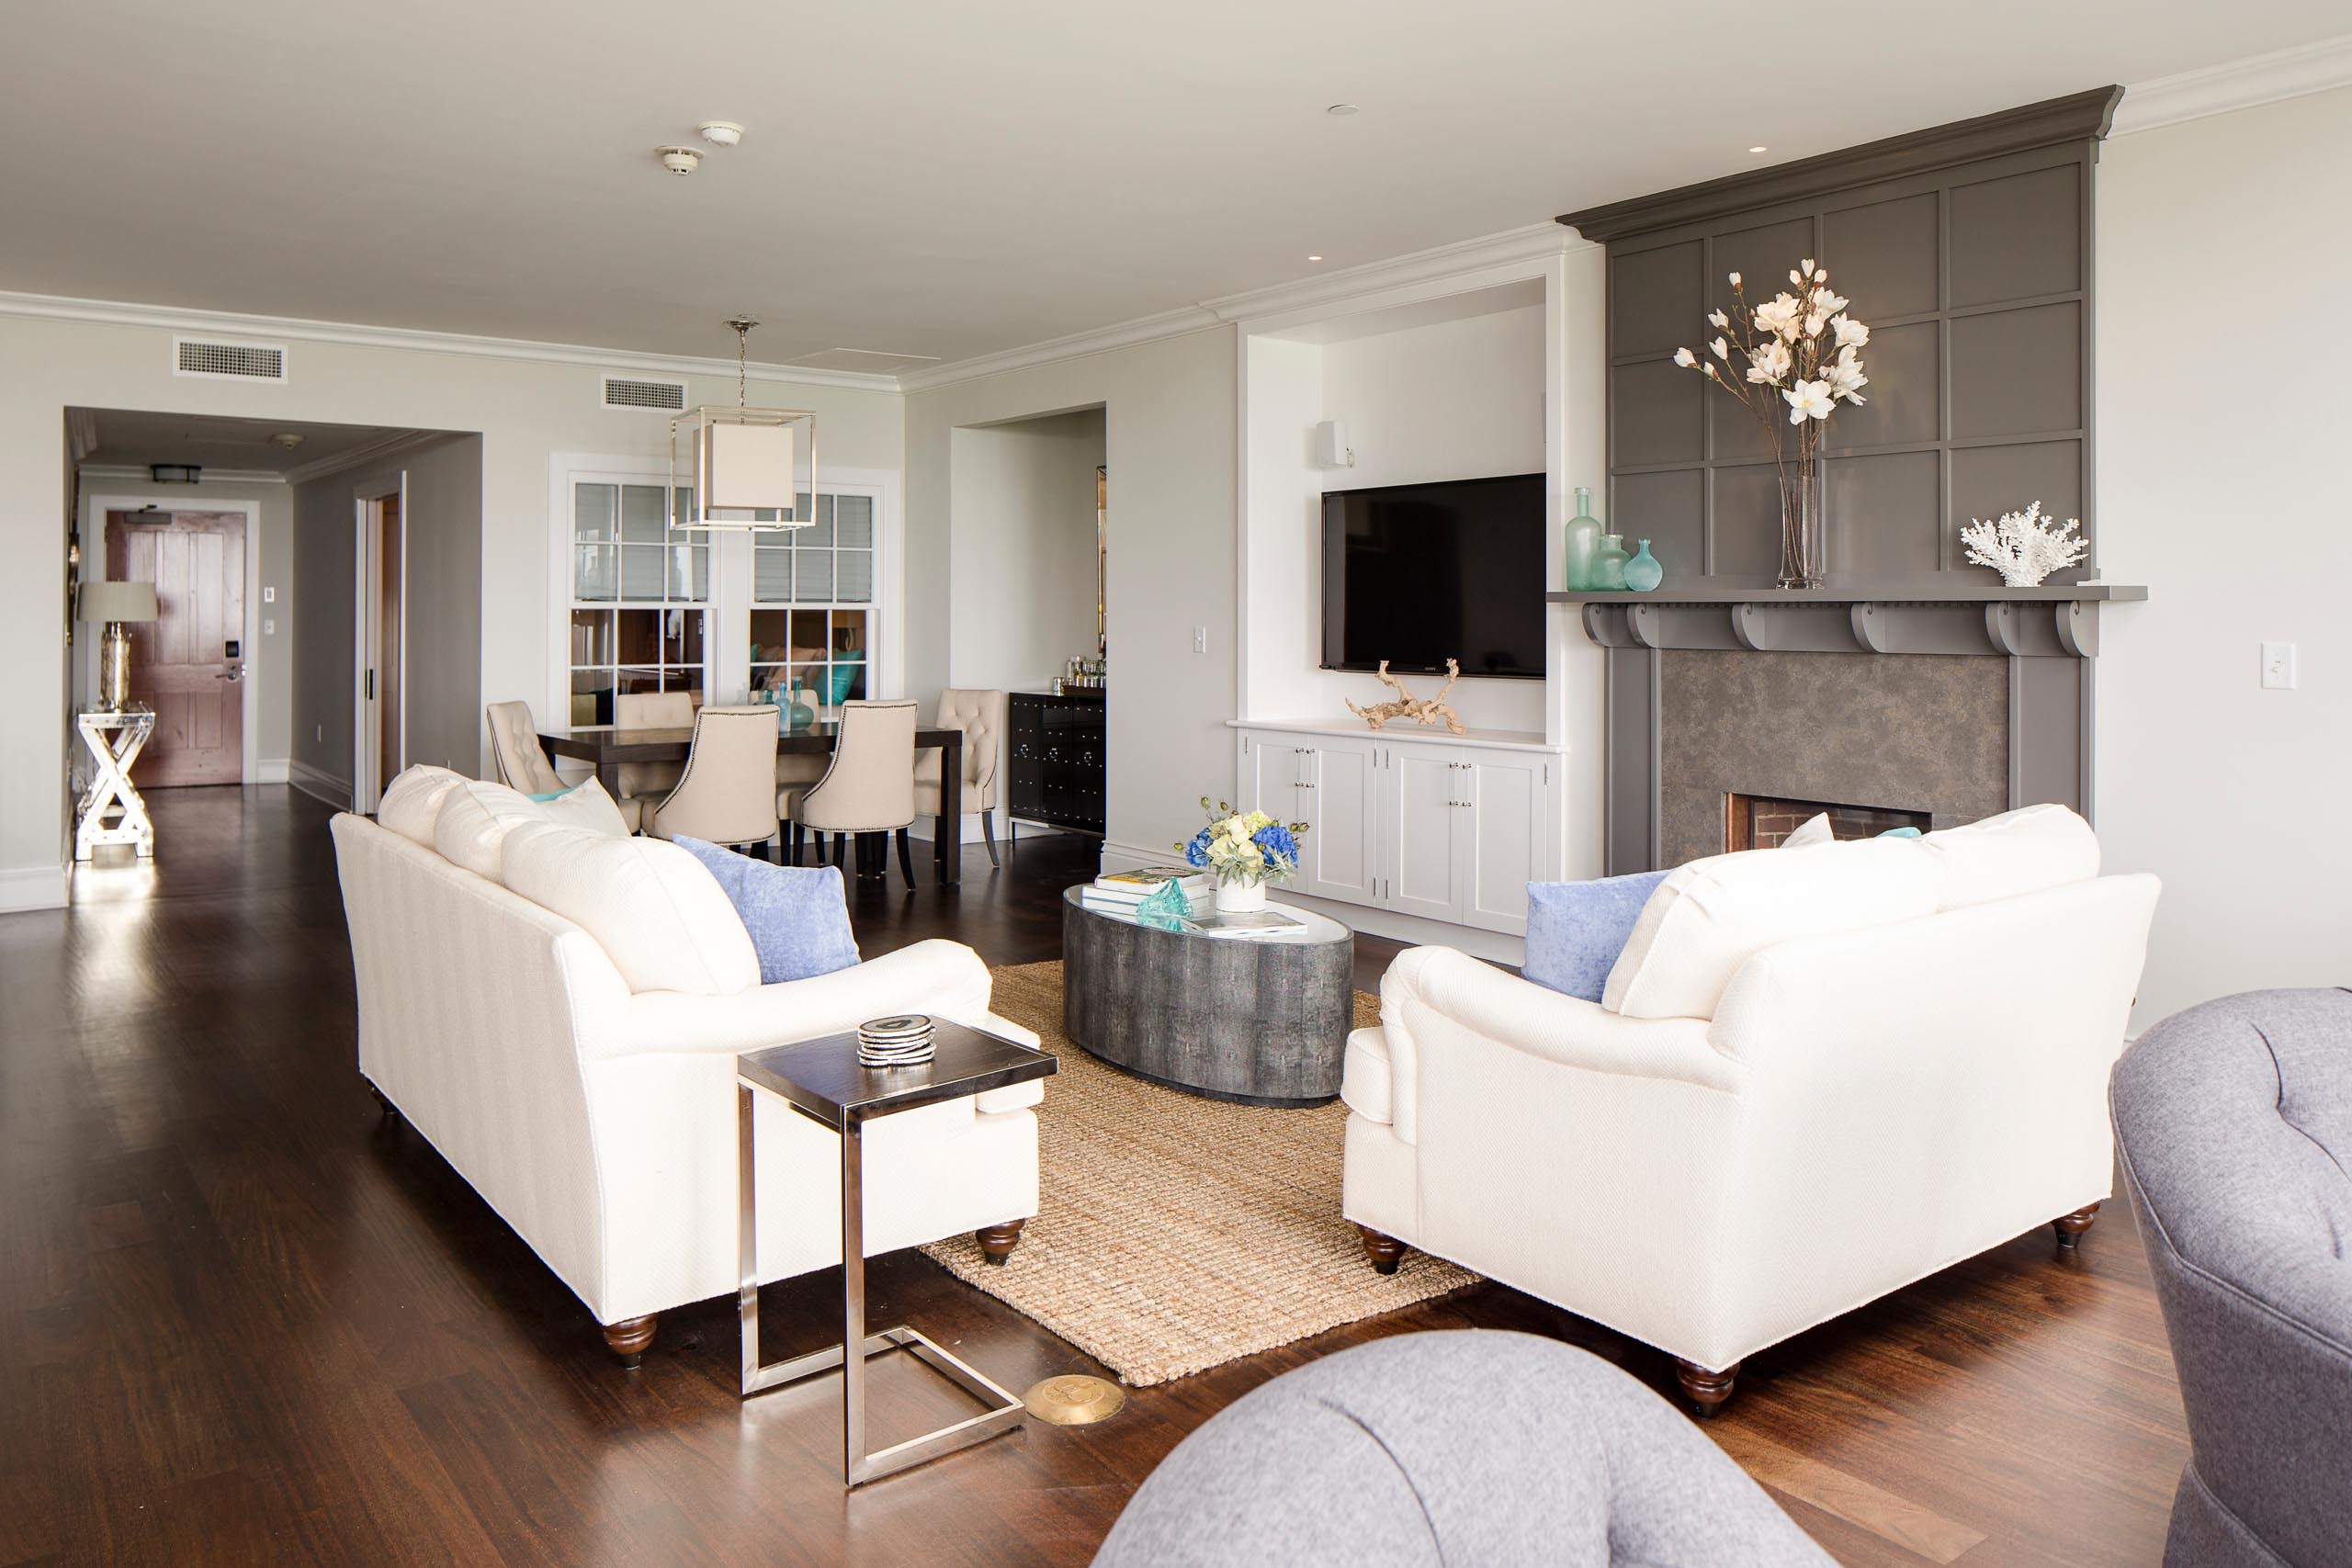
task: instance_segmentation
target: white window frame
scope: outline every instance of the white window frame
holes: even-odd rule
[[[569,728],[571,710],[570,630],[573,607],[574,483],[667,483],[671,468],[662,456],[556,453],[549,459],[546,708],[539,720],[546,728]],[[876,699],[900,694],[904,653],[901,478],[897,470],[825,467],[815,477],[819,493],[863,493],[874,497],[876,518],[874,599],[863,606],[868,614],[866,696]],[[711,530],[711,572],[705,612],[704,700],[723,705],[747,701],[750,694],[751,610],[817,608],[812,605],[753,604],[752,535],[741,530]],[[631,607],[631,601],[578,602],[578,607]]]
[[[741,650],[747,689],[752,676],[752,615],[762,613],[816,613],[830,615],[836,612],[862,614],[866,617],[865,697],[880,697],[886,690],[883,672],[883,641],[893,618],[883,614],[887,591],[886,564],[890,558],[885,540],[883,486],[849,479],[831,472],[816,487],[815,495],[835,497],[834,520],[835,594],[824,600],[763,600],[755,597],[757,581],[753,556],[760,545],[797,538],[797,535],[773,534],[749,535],[745,561]],[[844,495],[863,496],[873,502],[872,588],[867,601],[847,601],[838,594],[839,522],[838,499]],[[796,561],[795,586],[798,583]]]

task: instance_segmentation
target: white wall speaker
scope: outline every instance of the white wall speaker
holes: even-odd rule
[[[1324,421],[1315,427],[1317,463],[1326,468],[1352,468],[1355,463],[1355,456],[1348,443],[1346,426],[1340,421]]]

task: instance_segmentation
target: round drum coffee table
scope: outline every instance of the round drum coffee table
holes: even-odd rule
[[[1289,1108],[1328,1102],[1340,1092],[1343,1051],[1352,1021],[1352,931],[1336,920],[1297,908],[1277,907],[1303,923],[1297,931],[1269,937],[1223,937],[1157,929],[1083,908],[1079,886],[1066,889],[1064,917],[1065,1031],[1073,1043],[1114,1066],[1173,1089],[1216,1100]]]

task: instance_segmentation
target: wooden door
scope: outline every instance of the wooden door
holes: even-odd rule
[[[132,626],[129,682],[131,698],[151,705],[158,716],[155,729],[137,765],[137,782],[143,787],[241,783],[243,720],[245,515],[239,512],[115,513],[107,516],[107,576],[119,580],[154,582],[161,612],[156,622]]]
[[[379,504],[379,585],[376,692],[378,730],[376,798],[404,766],[404,720],[401,689],[404,660],[402,600],[404,585],[404,541],[400,493],[382,496]]]

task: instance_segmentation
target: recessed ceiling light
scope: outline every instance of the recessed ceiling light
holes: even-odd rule
[[[1768,152],[1769,148],[1763,145],[1755,145],[1748,148],[1748,152],[1752,153],[1762,153]]]
[[[307,438],[304,434],[292,432],[280,432],[271,435],[268,441],[283,449],[290,451],[304,444]]]
[[[698,128],[698,133],[703,140],[716,146],[731,147],[739,145],[743,134],[743,128],[738,123],[719,120],[702,123]]]
[[[1324,259],[1322,255],[1318,254],[1308,254],[1306,259],[1311,263],[1319,263]]]
[[[1345,117],[1356,115],[1361,111],[1356,104],[1341,102],[1330,105],[1327,107],[1326,114],[1335,117]]]

